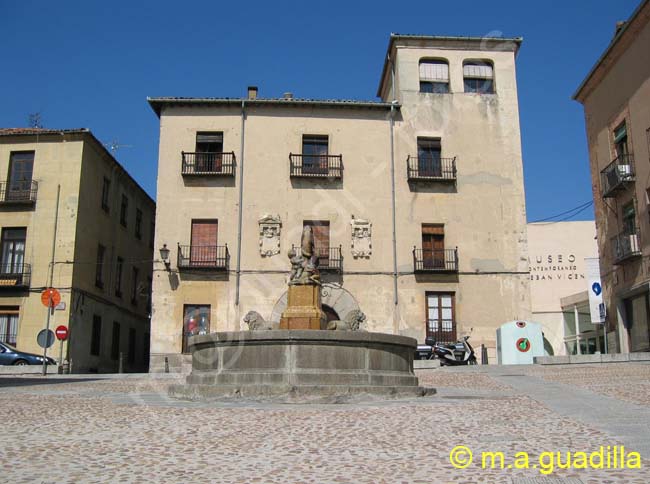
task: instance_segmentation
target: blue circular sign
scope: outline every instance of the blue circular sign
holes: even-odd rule
[[[592,289],[596,296],[600,295],[602,291],[601,285],[597,282],[594,282],[592,286]]]

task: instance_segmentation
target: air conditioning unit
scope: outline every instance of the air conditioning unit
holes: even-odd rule
[[[618,165],[617,167],[618,175],[620,179],[625,180],[630,178],[632,173],[631,170],[631,165],[624,164],[626,165]]]

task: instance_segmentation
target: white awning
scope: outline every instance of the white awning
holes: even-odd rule
[[[447,82],[449,81],[449,65],[444,61],[426,60],[420,62],[419,68],[420,70],[420,80],[432,81]]]
[[[466,63],[463,68],[464,77],[475,78],[493,79],[493,69],[491,65],[480,63]]]

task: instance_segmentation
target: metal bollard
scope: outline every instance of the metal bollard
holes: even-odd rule
[[[119,373],[123,373],[123,354],[121,351],[119,354],[118,372]]]
[[[488,365],[488,356],[487,347],[483,344],[481,344],[481,364],[484,365]]]
[[[166,357],[164,358],[165,368],[165,373],[169,373],[169,364],[168,357]]]

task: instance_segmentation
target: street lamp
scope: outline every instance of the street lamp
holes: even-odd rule
[[[166,244],[164,244],[162,248],[159,249],[160,255],[161,258],[165,266],[168,271],[170,270],[170,262],[169,258],[170,254],[170,250],[168,249]]]

